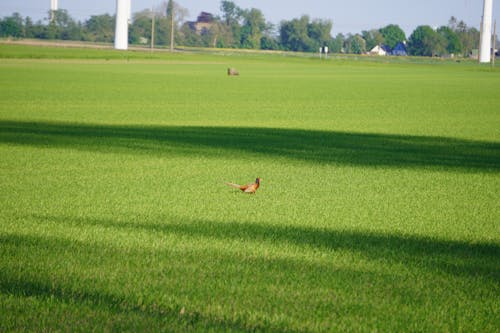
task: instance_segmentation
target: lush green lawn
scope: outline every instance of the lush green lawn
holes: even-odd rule
[[[103,50],[68,50],[0,45],[0,331],[144,331],[465,331],[500,331],[500,109],[500,71],[469,63],[406,63],[400,60],[338,59],[327,61],[278,55],[125,53]],[[258,175],[264,179],[256,195],[246,195],[224,185],[224,181],[250,182]],[[226,77],[226,67],[237,67],[240,77]]]

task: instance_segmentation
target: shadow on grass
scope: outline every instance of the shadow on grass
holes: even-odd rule
[[[138,251],[125,255],[118,249],[113,249],[47,236],[18,235],[0,236],[0,243],[4,247],[8,247],[16,253],[24,253],[23,258],[17,258],[17,262],[22,263],[28,256],[46,262],[45,256],[49,256],[60,263],[57,273],[53,273],[51,267],[42,265],[34,272],[30,272],[28,268],[15,269],[15,273],[0,270],[0,293],[14,296],[18,298],[35,298],[56,305],[54,301],[59,302],[62,309],[73,308],[73,312],[80,309],[77,305],[91,308],[94,313],[78,313],[77,318],[65,317],[60,318],[57,314],[45,313],[42,323],[31,323],[34,331],[59,331],[61,325],[65,330],[90,331],[101,330],[105,327],[121,327],[127,331],[162,331],[181,332],[198,331],[223,332],[227,331],[244,332],[264,331],[275,332],[284,331],[265,323],[246,321],[242,318],[234,320],[210,316],[191,309],[182,310],[184,306],[169,302],[156,303],[162,299],[163,294],[156,290],[148,300],[139,301],[144,287],[132,284],[127,287],[115,287],[116,294],[101,290],[100,285],[106,283],[106,278],[112,266],[120,266],[122,262],[132,260],[145,268],[133,273],[140,274],[148,274],[148,268],[142,261],[149,254]],[[71,267],[79,259],[88,262],[96,261],[94,269],[98,268],[97,273],[91,277],[97,283],[92,289],[78,284],[80,274],[61,277],[61,267],[67,266],[66,262],[72,262]],[[98,264],[103,251],[115,261],[111,263]],[[8,318],[11,313],[8,308],[1,314]],[[124,263],[121,273],[130,275]],[[24,313],[37,310],[23,309]],[[20,276],[19,271],[29,272]],[[27,305],[33,305],[33,301],[28,301]],[[295,332],[288,328],[286,332]],[[11,329],[16,332],[16,326]],[[22,325],[26,330],[26,323]]]
[[[6,255],[0,269],[0,292],[19,299],[33,297],[42,301],[66,309],[70,307],[78,312],[80,305],[91,308],[94,313],[84,313],[91,321],[80,318],[60,318],[55,316],[44,318],[42,330],[58,330],[58,325],[63,324],[65,328],[85,324],[82,330],[91,330],[111,324],[133,330],[202,331],[282,331],[293,332],[293,328],[270,322],[263,322],[254,314],[281,302],[294,303],[294,289],[303,289],[303,293],[332,289],[332,295],[339,293],[355,298],[360,293],[366,296],[357,302],[355,308],[348,302],[331,298],[325,311],[331,316],[330,310],[345,311],[367,325],[371,323],[364,318],[374,316],[381,322],[387,321],[387,313],[373,305],[381,295],[404,299],[404,307],[418,309],[424,293],[440,306],[451,306],[448,298],[455,283],[452,279],[435,283],[414,285],[412,276],[426,271],[462,275],[473,279],[470,293],[483,292],[488,295],[484,301],[491,303],[495,296],[490,292],[498,279],[499,247],[494,245],[443,241],[414,237],[320,230],[294,227],[257,225],[245,223],[215,223],[211,221],[187,221],[177,224],[120,222],[111,220],[39,217],[43,222],[114,228],[126,228],[193,237],[193,244],[200,237],[228,240],[247,241],[279,242],[330,250],[345,249],[394,265],[394,272],[371,272],[354,263],[357,269],[341,268],[334,265],[282,258],[256,257],[254,253],[248,259],[243,252],[236,255],[219,251],[196,253],[192,256],[165,249],[145,251],[139,249],[125,250],[102,243],[89,244],[50,236],[18,235],[0,236],[0,242]],[[160,262],[178,279],[183,278],[190,287],[186,290],[181,290],[171,299],[178,300],[188,291],[193,298],[200,291],[212,294],[214,287],[218,295],[230,293],[233,287],[245,289],[231,297],[245,297],[233,300],[240,307],[244,306],[249,315],[240,315],[235,319],[214,317],[196,310],[180,315],[183,305],[161,300],[162,290],[156,286],[143,284],[141,278],[158,271],[148,266],[147,257],[153,255],[162,258]],[[307,305],[298,303],[286,310],[286,315],[295,316],[297,312],[310,311],[309,305],[321,307],[325,299],[312,299]],[[393,309],[392,320],[407,323],[406,312]],[[277,281],[286,293],[266,294]],[[416,268],[416,272],[400,273],[400,264]],[[201,286],[196,288],[201,272],[207,273]],[[475,297],[465,293],[459,302],[467,302]],[[137,303],[143,292],[150,296],[145,302]],[[167,281],[158,276],[154,281],[159,286]],[[40,262],[32,273],[29,266],[31,262]],[[16,312],[6,311],[5,316],[15,316]],[[50,262],[58,263],[53,273]],[[130,275],[116,280],[116,274]],[[259,284],[256,288],[248,289],[253,282]],[[117,284],[108,292],[109,283]],[[83,272],[77,268],[81,259]],[[66,266],[71,274],[64,275]],[[129,271],[129,267],[139,267],[135,270]],[[89,278],[96,284],[88,284]],[[245,278],[249,281],[240,286]],[[336,288],[346,289],[340,293]],[[446,288],[439,288],[444,283]]]
[[[273,158],[284,158],[317,163],[329,163],[366,166],[413,167],[432,167],[476,171],[500,171],[500,144],[495,142],[483,142],[440,137],[432,137],[351,133],[290,129],[219,127],[130,126],[93,125],[41,122],[0,121],[0,143],[97,151],[155,155],[178,154],[186,155],[195,154],[221,157],[225,154],[248,153]]]
[[[320,229],[295,226],[268,225],[256,223],[242,223],[238,222],[226,223],[202,220],[190,221],[145,223],[131,222],[122,222],[104,219],[89,219],[46,217],[34,217],[49,223],[74,224],[82,227],[95,226],[114,228],[122,228],[151,231],[156,234],[161,233],[203,238],[240,241],[244,243],[250,241],[265,242],[273,244],[286,243],[304,247],[328,251],[343,250],[353,251],[369,259],[401,264],[420,269],[438,271],[455,276],[467,276],[491,279],[500,282],[500,246],[495,244],[471,243],[444,240],[413,236],[404,236],[396,234],[384,234],[350,231],[340,231],[328,229]],[[164,221],[173,221],[170,217]]]

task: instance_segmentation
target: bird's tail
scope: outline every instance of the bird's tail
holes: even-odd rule
[[[241,188],[241,185],[233,183],[227,182],[225,182],[226,185],[239,189]]]

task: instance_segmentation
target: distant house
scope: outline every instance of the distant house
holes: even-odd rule
[[[212,14],[207,12],[201,12],[199,16],[197,17],[197,21],[191,22],[187,22],[190,28],[200,35],[207,33],[210,29],[214,23],[214,18]]]
[[[398,56],[406,56],[408,55],[406,47],[406,44],[403,42],[399,42],[393,49],[391,52],[391,55]]]
[[[370,56],[371,55],[375,55],[384,56],[388,54],[390,54],[390,48],[386,45],[377,45],[369,51]]]

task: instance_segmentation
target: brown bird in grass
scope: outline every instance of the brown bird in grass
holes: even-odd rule
[[[259,188],[261,179],[258,177],[257,177],[254,183],[247,184],[245,185],[241,185],[233,183],[226,182],[227,185],[241,190],[242,191],[246,193],[254,194],[258,188]]]

